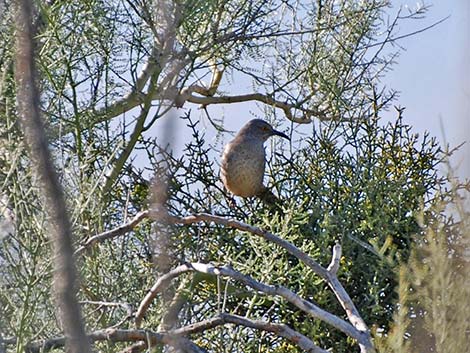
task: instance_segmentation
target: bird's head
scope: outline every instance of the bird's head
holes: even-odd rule
[[[269,137],[276,135],[287,139],[291,139],[287,135],[281,132],[274,129],[270,124],[265,121],[261,119],[253,119],[243,126],[241,130],[239,131],[238,135],[243,135],[248,137],[261,139],[264,143]]]

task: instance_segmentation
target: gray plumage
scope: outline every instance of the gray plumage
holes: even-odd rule
[[[266,188],[263,184],[264,173],[265,169],[265,155],[264,142],[270,137],[274,135],[280,136],[289,139],[284,133],[274,130],[272,126],[263,120],[259,119],[254,119],[245,124],[232,141],[227,144],[224,148],[221,161],[221,178],[226,188],[235,195],[242,197],[261,196],[266,193]]]

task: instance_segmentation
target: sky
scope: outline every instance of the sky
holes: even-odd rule
[[[400,40],[399,44],[403,49],[392,71],[388,72],[381,82],[401,93],[395,104],[405,108],[404,122],[412,126],[414,131],[422,135],[426,130],[443,144],[449,144],[451,148],[467,141],[453,156],[450,161],[456,175],[462,178],[470,177],[470,0],[435,0],[423,2],[430,7],[423,20],[403,22],[399,29],[400,34],[412,33],[447,17],[446,20],[432,28],[412,36]],[[246,121],[259,116],[260,112],[253,103],[240,103],[236,104],[207,107],[211,116],[225,117],[225,129],[237,131]],[[178,132],[184,130],[184,123],[179,119],[174,119],[174,115],[180,116],[184,112],[178,111],[157,123],[152,130],[157,134],[161,131],[168,131],[163,124],[175,124]],[[195,118],[202,117],[200,127],[205,128],[209,143],[215,136],[215,131],[198,107],[189,105]],[[393,7],[389,10],[390,18],[394,16],[400,7],[416,7],[417,1],[392,0]],[[183,134],[175,134],[174,146],[180,146],[191,136]],[[382,114],[385,120],[396,118],[396,113],[393,109]],[[251,85],[247,82],[245,87],[237,87],[237,91],[251,92]],[[226,135],[226,140],[231,140],[231,135]],[[241,81],[237,85],[244,85]]]
[[[414,36],[404,39],[400,43],[406,50],[402,52],[394,69],[382,81],[389,86],[401,92],[397,103],[406,108],[405,115],[405,121],[414,127],[414,131],[422,133],[427,130],[443,143],[447,142],[451,146],[456,146],[463,142],[468,141],[455,155],[450,162],[460,177],[470,177],[470,0],[436,0],[425,2],[432,5],[421,25],[427,25],[449,16],[447,20],[435,27]],[[416,31],[417,24],[411,21],[408,26],[402,28],[403,33]],[[416,3],[411,1],[393,1],[404,5]]]

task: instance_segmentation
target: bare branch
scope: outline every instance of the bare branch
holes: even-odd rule
[[[326,353],[327,351],[315,345],[309,338],[294,330],[287,325],[275,323],[271,323],[259,320],[252,320],[247,318],[234,315],[224,314],[218,315],[226,322],[253,328],[269,332],[272,332],[282,337],[287,339],[301,348],[308,352],[315,353]]]
[[[327,282],[345,311],[351,324],[358,330],[369,338],[363,341],[365,347],[360,347],[365,351],[373,351],[369,330],[349,295],[339,281],[335,274],[331,273],[294,245],[271,233],[260,228],[252,226],[242,222],[213,215],[202,213],[180,218],[169,216],[174,223],[188,224],[197,223],[201,221],[217,223],[254,234],[260,236],[266,240],[274,243],[280,246],[289,253],[297,258],[314,271],[318,275]]]
[[[184,292],[188,285],[188,282],[184,280],[180,282],[178,287],[173,295],[173,298],[165,305],[165,309],[159,326],[159,330],[168,331],[176,327],[179,321],[179,315],[184,306],[187,302],[187,296]]]
[[[123,235],[133,230],[140,222],[149,217],[150,212],[147,209],[136,214],[132,220],[127,223],[120,226],[111,230],[101,233],[90,238],[81,246],[75,251],[75,256],[81,255],[84,250],[92,246],[97,243],[102,242],[108,239]]]
[[[141,350],[147,348],[147,342],[152,345],[161,344],[167,344],[180,349],[184,348],[186,352],[202,352],[202,349],[185,337],[193,334],[200,333],[215,327],[227,324],[234,324],[259,330],[273,333],[288,340],[307,352],[314,353],[326,353],[327,351],[317,346],[307,337],[296,331],[284,324],[272,323],[260,320],[254,320],[235,315],[222,313],[210,319],[199,322],[170,331],[154,332],[143,330],[131,330],[111,329],[101,330],[93,332],[88,335],[89,340],[93,342],[98,341],[109,341],[113,342],[134,341],[142,341],[125,349],[123,352],[132,352]],[[32,343],[28,346],[29,352],[38,352],[47,351],[64,345],[64,337],[58,337],[41,342],[36,342]],[[10,341],[5,344],[12,344]]]
[[[224,276],[232,278],[260,292],[268,295],[279,296],[283,298],[301,310],[307,313],[313,317],[321,320],[336,328],[361,343],[368,338],[350,324],[336,316],[322,309],[316,305],[302,298],[287,288],[282,286],[275,286],[262,283],[227,266],[215,266],[210,264],[196,263],[192,263],[179,266],[160,278],[144,298],[136,314],[136,325],[140,325],[143,317],[152,299],[163,289],[167,286],[172,279],[184,273],[192,271],[219,276]]]
[[[163,333],[157,333],[145,330],[131,330],[113,329],[98,330],[87,335],[89,342],[103,341],[114,342],[118,342],[141,341],[146,342],[152,346],[160,344],[165,344],[189,353],[201,353],[205,352],[204,350],[188,339],[171,333],[161,332]],[[63,347],[65,343],[65,337],[57,337],[43,341],[30,343],[27,348],[26,351],[30,353],[40,353],[48,351],[52,349]]]
[[[183,60],[180,65],[175,65],[174,69],[169,73],[159,85],[159,89],[155,93],[153,99],[158,100],[166,99],[175,103],[177,107],[182,107],[186,101],[188,102],[205,106],[216,104],[227,104],[256,101],[281,109],[284,113],[286,118],[296,123],[303,124],[311,123],[313,118],[317,118],[323,121],[337,120],[338,116],[329,116],[323,111],[305,108],[277,100],[267,94],[255,93],[233,96],[214,96],[216,90],[222,76],[222,71],[216,71],[217,75],[214,75],[209,88],[198,85],[192,85],[182,89],[179,94],[174,92],[174,86],[167,87],[169,82],[174,79],[184,66]],[[115,102],[112,106],[98,112],[98,114],[106,114],[106,119],[110,119],[143,103],[145,95],[142,91],[133,90],[130,94]],[[303,113],[301,117],[294,115],[293,110],[297,110]],[[203,96],[194,95],[193,93],[197,93]]]
[[[196,96],[191,93],[195,92],[202,94],[200,86],[190,86],[182,91],[178,99],[179,103],[188,101],[195,104],[199,104],[203,106],[207,106],[213,104],[225,104],[256,101],[281,109],[285,113],[286,118],[296,123],[303,124],[311,123],[313,118],[315,117],[323,121],[327,121],[335,119],[337,117],[329,117],[322,111],[304,108],[285,102],[277,100],[266,94],[256,93],[233,96]],[[298,117],[293,114],[294,109],[300,111],[303,115],[302,117]]]
[[[254,320],[244,317],[236,315],[221,313],[213,318],[192,324],[172,331],[172,334],[179,335],[186,335],[194,333],[206,331],[208,329],[229,323],[252,328],[259,330],[273,333],[290,341],[305,351],[313,353],[326,353],[327,351],[317,346],[307,337],[296,331],[284,324],[272,323],[260,320]]]
[[[306,124],[311,123],[313,118],[315,117],[323,121],[333,120],[339,118],[335,116],[331,117],[327,116],[325,112],[319,110],[309,109],[275,99],[268,94],[255,93],[243,95],[231,96],[214,96],[217,90],[223,75],[223,70],[218,69],[214,64],[212,78],[209,87],[205,87],[198,85],[193,85],[183,88],[179,94],[175,90],[174,80],[188,62],[180,59],[174,61],[172,69],[168,72],[160,83],[154,94],[153,99],[158,100],[168,100],[175,103],[177,107],[181,107],[187,102],[203,105],[204,107],[213,104],[226,104],[256,101],[281,109],[289,120],[301,124]],[[109,107],[103,108],[96,113],[100,115],[106,114],[106,119],[110,119],[143,103],[146,95],[141,91],[153,72],[161,71],[164,63],[156,64],[154,58],[150,57],[146,65],[143,69],[135,86],[131,92],[127,95],[115,102]],[[300,111],[303,116],[299,117],[293,114],[294,109]],[[192,93],[197,93],[202,96],[197,96]]]
[[[169,271],[169,272],[158,278],[157,282],[151,288],[142,301],[137,310],[135,317],[135,324],[138,329],[141,325],[142,320],[151,302],[156,296],[156,295],[164,290],[173,279],[181,275],[181,274],[193,271],[193,268],[189,265],[184,264],[176,268]]]

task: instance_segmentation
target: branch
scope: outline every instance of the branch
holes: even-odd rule
[[[187,102],[203,105],[204,107],[213,104],[226,104],[256,101],[281,109],[284,113],[287,119],[300,124],[307,124],[312,122],[312,118],[315,117],[323,121],[329,121],[339,118],[335,116],[329,117],[321,110],[303,108],[297,105],[277,100],[268,94],[256,93],[233,96],[214,96],[220,83],[223,74],[223,70],[219,70],[214,65],[211,82],[208,88],[198,85],[193,85],[184,88],[178,93],[174,84],[171,83],[177,75],[184,67],[188,62],[181,59],[159,84],[159,88],[156,89],[152,99],[157,100],[168,100],[175,103],[177,107],[181,107]],[[102,108],[96,114],[106,115],[106,119],[110,119],[143,103],[146,95],[136,86],[132,92],[114,103],[109,107]],[[296,109],[302,112],[303,117],[297,117],[292,113]],[[140,75],[147,80],[148,71]],[[151,67],[155,72],[157,67]],[[197,92],[200,96],[193,94]]]
[[[267,94],[256,93],[233,96],[197,96],[192,93],[196,92],[201,94],[201,86],[191,86],[182,90],[177,100],[181,106],[185,101],[206,106],[213,104],[226,104],[253,101],[257,101],[283,110],[286,118],[296,123],[303,124],[307,124],[312,122],[312,118],[315,117],[323,121],[327,121],[335,119],[337,117],[328,117],[323,111],[303,108],[295,105],[277,100]],[[297,117],[291,112],[296,109],[303,113],[303,117]]]
[[[218,69],[217,64],[214,62],[212,65],[212,75],[210,83],[206,93],[205,96],[213,96],[217,91],[224,73],[224,66],[222,69]]]
[[[140,341],[140,342],[133,344],[132,345],[127,347],[117,353],[136,353],[141,352],[145,350],[147,350],[147,346],[146,342]],[[126,0],[129,1],[133,1],[131,0]]]
[[[176,329],[171,331],[163,332],[154,332],[143,330],[133,330],[111,329],[101,330],[93,332],[88,335],[88,339],[93,342],[98,341],[125,342],[123,341],[141,341],[141,343],[131,346],[140,350],[147,347],[147,342],[153,346],[157,344],[167,344],[180,349],[186,349],[187,352],[202,352],[202,349],[185,337],[193,334],[200,333],[215,327],[227,324],[233,324],[273,333],[288,340],[302,349],[311,353],[327,353],[327,351],[317,346],[307,337],[296,331],[284,324],[272,323],[260,320],[254,320],[235,315],[222,313],[212,318]],[[31,342],[27,348],[29,352],[41,352],[64,346],[64,337],[58,337],[41,342]],[[127,348],[125,352],[130,351]]]
[[[416,35],[433,28],[433,27],[437,26],[447,20],[452,16],[449,15],[433,23],[432,24],[418,30],[400,35],[401,36],[387,38],[387,39],[378,43],[370,44],[360,47],[356,50],[362,50],[372,48],[370,47],[380,46],[386,43],[392,43],[408,37]],[[397,19],[399,18],[398,16]]]
[[[186,281],[181,281],[176,291],[172,293],[172,298],[164,303],[165,310],[162,316],[161,321],[159,325],[159,330],[167,331],[177,326],[177,324],[179,321],[179,315],[187,301],[187,296],[184,291],[188,284]],[[132,315],[133,319],[136,316]]]
[[[213,318],[183,327],[172,331],[172,334],[179,335],[186,335],[194,333],[202,332],[214,327],[229,323],[252,328],[262,331],[271,332],[290,341],[305,351],[313,353],[327,353],[327,351],[317,346],[307,337],[296,331],[284,324],[272,323],[260,320],[254,320],[236,315],[221,313]]]
[[[271,233],[260,228],[235,220],[209,214],[202,213],[180,218],[181,217],[168,216],[173,223],[188,224],[198,223],[202,221],[220,224],[257,235],[268,241],[272,242],[283,248],[289,253],[297,258],[314,271],[318,275],[325,280],[335,294],[338,300],[347,314],[349,320],[354,327],[365,335],[368,339],[363,341],[364,347],[360,347],[365,351],[373,351],[373,347],[368,327],[363,320],[360,314],[349,295],[339,281],[335,273],[324,268],[310,257],[294,245]],[[336,247],[336,254],[338,252]]]
[[[240,325],[274,333],[282,337],[287,339],[301,348],[308,352],[315,353],[326,353],[327,351],[322,349],[314,344],[309,338],[294,330],[285,324],[271,323],[259,320],[252,320],[242,317],[234,315],[224,314],[219,314],[225,322]]]
[[[166,48],[160,48],[155,43],[150,55],[138,76],[135,83],[127,94],[108,105],[100,108],[94,112],[96,119],[95,124],[103,121],[107,121],[136,107],[146,102],[148,96],[150,95],[150,103],[156,96],[160,100],[165,99],[174,100],[175,94],[171,94],[174,90],[175,80],[183,69],[190,61],[181,57],[176,57]],[[166,74],[160,82],[149,83],[151,77],[159,77],[164,70]],[[144,92],[146,86],[150,87]],[[172,66],[167,67],[168,63]]]
[[[336,316],[320,308],[316,305],[302,298],[298,295],[287,288],[282,286],[275,286],[262,283],[227,266],[215,266],[210,264],[194,263],[179,266],[160,278],[147,294],[138,309],[136,315],[136,324],[139,328],[143,317],[151,301],[158,293],[168,285],[171,280],[186,272],[197,272],[219,276],[223,276],[232,278],[264,294],[281,297],[306,313],[331,325],[361,343],[363,342],[365,338],[362,332],[359,331],[350,324]]]
[[[116,329],[112,328],[110,329],[98,330],[87,335],[88,341],[91,342],[101,341],[116,342],[143,341],[153,346],[160,344],[165,344],[189,353],[205,353],[205,351],[187,338],[175,335],[169,332],[165,332],[157,333],[145,330],[134,330]],[[26,351],[30,353],[40,353],[48,351],[52,349],[63,347],[65,343],[65,337],[62,336],[39,342],[32,342],[27,346]]]
[[[151,302],[156,296],[156,295],[164,290],[169,284],[173,279],[185,273],[190,272],[195,270],[189,265],[184,264],[184,265],[179,266],[158,278],[157,282],[151,288],[142,301],[137,310],[135,317],[135,323],[137,328],[140,328],[142,320]]]
[[[54,251],[54,287],[59,309],[59,318],[64,327],[68,352],[75,353],[92,351],[86,338],[80,310],[76,297],[76,270],[73,256],[72,237],[72,232],[62,189],[58,179],[48,146],[45,130],[40,114],[40,95],[36,84],[35,51],[33,39],[35,35],[33,28],[32,3],[27,0],[18,1],[18,9],[16,17],[16,62],[15,73],[17,92],[18,111],[27,144],[30,148],[30,155],[35,167],[34,169],[42,184],[42,192],[45,198],[45,208],[50,216],[51,235]]]
[[[86,248],[98,242],[124,234],[132,229],[143,219],[150,217],[163,219],[168,223],[189,225],[200,222],[212,222],[243,231],[259,236],[268,241],[276,244],[301,261],[323,279],[327,282],[345,311],[351,324],[366,337],[368,341],[364,339],[365,350],[372,350],[372,345],[369,330],[352,300],[336,276],[341,256],[341,248],[338,243],[333,249],[333,258],[327,270],[294,245],[283,239],[269,232],[262,229],[233,219],[229,219],[219,216],[204,213],[191,215],[186,217],[179,217],[167,215],[166,211],[150,210],[141,212],[130,222],[110,231],[95,236],[89,239],[79,250],[82,251]],[[139,328],[143,316],[148,306],[157,293],[164,289],[173,278],[192,269],[179,267],[159,278],[158,280],[142,301],[136,317],[136,324]]]
[[[202,222],[212,222],[229,227],[250,233],[259,236],[268,241],[276,244],[284,249],[289,253],[303,262],[324,280],[328,280],[329,274],[327,270],[306,254],[294,245],[287,241],[273,234],[258,227],[239,221],[215,215],[203,213],[201,213],[183,217],[168,216],[170,221],[175,224],[182,224],[187,225]]]
[[[111,302],[102,301],[98,301],[84,300],[85,301],[80,301],[79,304],[97,305],[99,307],[95,310],[99,310],[103,307],[121,307],[125,310],[127,315],[119,322],[110,327],[116,328],[114,327],[119,327],[123,323],[128,320],[133,318],[133,309],[131,304],[129,303]]]
[[[108,106],[104,106],[95,112],[95,116],[105,116],[107,120],[119,115],[143,103],[145,99],[145,95],[143,90],[150,78],[158,72],[161,72],[163,65],[156,59],[161,57],[161,51],[155,43],[147,61],[142,68],[130,92],[121,98],[113,102]]]
[[[141,105],[141,110],[135,122],[134,128],[126,145],[121,152],[119,156],[115,161],[111,172],[106,179],[105,184],[101,192],[101,195],[109,196],[109,191],[122,171],[123,167],[133,151],[135,146],[141,137],[147,117],[151,108],[151,97],[156,89],[156,82],[160,73],[158,71],[152,75],[148,90]]]
[[[86,249],[92,246],[97,243],[100,243],[108,239],[123,235],[133,230],[140,222],[149,217],[150,211],[146,210],[140,212],[136,214],[132,220],[114,229],[101,233],[90,238],[81,246],[77,249],[74,255],[77,256],[81,255]]]

